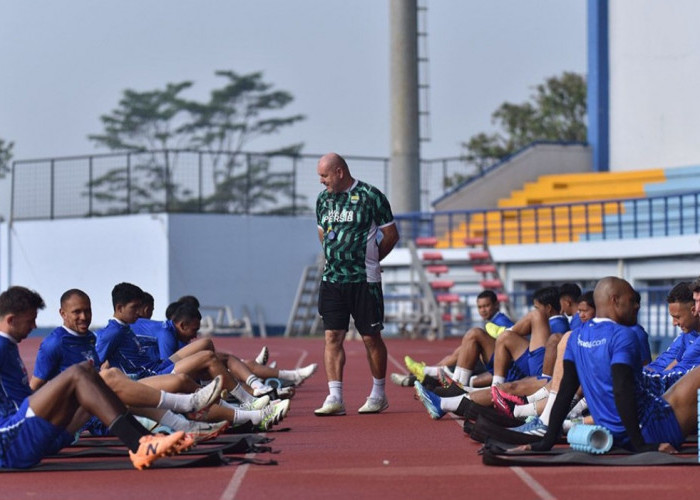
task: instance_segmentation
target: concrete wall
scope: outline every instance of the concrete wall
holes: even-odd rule
[[[700,16],[700,3],[695,0],[675,0],[671,2],[659,2],[655,0],[616,0],[609,2],[609,14],[610,170],[616,171],[692,165],[700,164],[700,144],[697,140],[697,132],[700,127],[700,101],[697,97],[700,86],[700,40],[696,23]]]
[[[523,150],[481,177],[458,187],[435,202],[434,207],[435,211],[496,208],[498,199],[508,197],[513,190],[522,188],[524,183],[536,180],[540,175],[576,172],[586,172],[592,169],[591,150],[585,145],[572,145],[550,144],[543,143],[533,145]]]
[[[45,299],[47,307],[37,318],[38,327],[59,325],[59,297],[68,288],[81,288],[92,297],[93,326],[104,325],[112,313],[110,291],[115,284],[122,281],[133,282],[153,294],[156,302],[156,317],[163,317],[167,304],[185,294],[196,294],[205,305],[232,307],[237,316],[242,305],[262,308],[268,326],[285,326],[303,267],[314,263],[320,250],[314,217],[271,217],[155,214],[97,218],[15,222],[9,231],[7,223],[0,224],[0,288],[5,289],[11,285],[22,285],[37,290]]]

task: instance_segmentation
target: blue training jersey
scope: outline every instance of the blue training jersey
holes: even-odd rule
[[[137,336],[142,337],[156,337],[155,333],[161,329],[163,321],[154,320],[145,318],[139,318],[132,324],[130,326],[132,330]]]
[[[549,318],[550,333],[554,334],[557,333],[565,333],[570,330],[569,323],[565,315],[556,315]]]
[[[0,420],[14,414],[22,403],[24,399],[31,395],[27,371],[19,353],[17,342],[10,337],[4,334],[0,336]]]
[[[187,343],[182,341],[177,338],[177,332],[175,326],[171,320],[167,320],[159,323],[158,328],[151,328],[149,335],[157,345],[159,354],[158,354],[161,359],[168,359],[176,352],[183,347],[187,345]]]
[[[162,361],[153,354],[153,349],[149,349],[147,344],[139,340],[128,324],[122,324],[114,319],[110,319],[106,327],[96,332],[97,339],[96,348],[101,363],[108,361],[111,367],[119,368],[125,373],[139,378],[153,374],[145,372],[157,369]]]
[[[580,319],[578,312],[571,317],[571,319],[567,319],[569,323],[569,330],[573,330],[580,327],[582,325],[582,321]]]
[[[683,333],[676,338],[669,347],[647,366],[647,369],[659,373],[665,371],[669,364],[675,361],[681,363],[687,355],[689,357],[686,361],[687,365],[694,365],[698,363],[698,357],[700,353],[697,349],[693,349],[698,338],[698,332],[692,331],[687,333]]]
[[[647,365],[651,360],[651,355],[648,334],[642,326],[638,324],[631,327],[630,328],[636,333],[639,344],[641,360],[642,365]]]
[[[61,326],[54,330],[42,341],[38,351],[33,372],[34,376],[45,381],[52,379],[61,372],[73,365],[88,360],[92,362],[99,369],[99,358],[95,349],[96,341],[95,334],[89,331],[84,335],[69,332],[65,327]]]
[[[487,319],[484,323],[490,322],[500,326],[508,328],[513,326],[514,322],[505,314],[499,311],[497,311],[491,318]]]
[[[567,344],[564,359],[575,363],[578,377],[584,392],[592,417],[596,423],[609,429],[617,439],[626,439],[625,429],[617,410],[613,393],[612,364],[625,364],[631,366],[635,377],[635,394],[641,386],[641,373],[642,367],[639,337],[637,333],[630,328],[606,319],[595,319],[586,323],[580,328],[573,331]]]

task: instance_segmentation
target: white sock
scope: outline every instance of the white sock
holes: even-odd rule
[[[424,375],[432,376],[433,377],[437,377],[440,369],[440,367],[436,366],[424,366],[423,371]]]
[[[178,394],[161,391],[161,398],[156,408],[171,410],[180,413],[192,411],[192,394]]]
[[[457,396],[440,398],[440,407],[443,411],[452,412],[457,410],[462,400],[465,396]]]
[[[249,421],[253,424],[256,425],[260,423],[262,419],[262,412],[259,410],[243,410],[236,408],[234,412],[233,424],[241,424]]]
[[[342,395],[343,385],[343,381],[329,381],[328,383],[329,391],[329,395],[337,401],[342,403],[343,399]]]
[[[536,403],[535,402],[522,405],[516,405],[513,411],[514,417],[519,418],[525,418],[523,417],[533,416],[537,415],[536,407]]]
[[[174,430],[174,431],[187,430],[189,421],[183,416],[168,410],[163,415],[159,422],[160,425],[166,426]]]
[[[441,367],[443,371],[446,375],[454,380],[455,377],[454,372],[452,372],[448,366],[444,366],[442,367]]]
[[[296,370],[279,370],[278,374],[278,378],[282,380],[293,381],[291,382],[296,382],[297,378],[297,374]]]
[[[588,408],[585,398],[581,398],[583,399],[579,400],[569,413],[569,418],[573,418],[581,416],[584,411]]]
[[[251,374],[246,380],[246,384],[252,388],[255,389],[259,389],[264,387],[263,383],[258,377],[253,374]]]
[[[385,384],[386,378],[378,379],[373,377],[373,384],[370,396],[370,398],[383,399],[385,398]]]
[[[549,393],[549,390],[544,386],[543,386],[534,393],[526,397],[526,398],[529,403],[533,403],[541,399],[543,399],[547,397]]]
[[[550,415],[556,398],[557,392],[550,391],[545,407],[541,415],[540,414],[540,419],[545,425],[549,425],[549,421]]]
[[[231,392],[232,395],[242,403],[251,402],[255,400],[256,398],[245,390],[241,384],[238,384]]]
[[[468,385],[470,378],[472,375],[473,370],[466,369],[456,365],[454,372],[454,380],[463,386]]]
[[[505,382],[505,377],[503,376],[498,376],[494,375],[492,379],[492,383],[491,384],[492,386],[499,385]]]

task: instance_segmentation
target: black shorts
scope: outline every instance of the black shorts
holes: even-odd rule
[[[355,326],[360,334],[365,335],[379,334],[383,328],[384,307],[381,283],[333,283],[322,281],[320,286],[318,304],[318,312],[322,316],[325,330],[348,330],[351,314],[355,322]]]

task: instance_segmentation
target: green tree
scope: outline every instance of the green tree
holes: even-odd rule
[[[125,90],[117,108],[107,115],[100,116],[105,132],[87,137],[97,145],[115,151],[128,152],[127,164],[118,166],[93,179],[90,183],[88,192],[99,205],[95,212],[102,213],[142,212],[165,210],[171,201],[175,202],[189,195],[189,191],[171,182],[172,172],[176,166],[173,162],[173,156],[165,151],[190,146],[192,139],[191,134],[185,130],[191,116],[188,109],[193,105],[182,97],[182,93],[193,86],[192,82],[185,81],[178,83],[168,83],[165,88],[141,92],[129,89]]]
[[[12,151],[14,146],[14,142],[7,142],[0,138],[0,178],[3,178],[10,170],[10,163],[13,156],[13,152]]]
[[[520,104],[505,102],[492,114],[492,121],[500,130],[492,134],[480,133],[475,135],[462,145],[465,150],[464,156],[466,161],[481,169],[493,164],[531,143],[544,140],[573,142],[578,141],[586,141],[587,134],[586,119],[586,82],[583,75],[565,71],[561,76],[550,77],[534,88],[534,92],[528,101]],[[449,185],[455,185],[466,179],[457,174],[449,180]]]
[[[292,194],[290,175],[271,173],[269,159],[241,154],[243,148],[257,137],[274,133],[303,119],[302,115],[280,116],[280,111],[294,99],[288,92],[276,90],[262,79],[262,73],[239,75],[231,71],[217,71],[216,75],[226,79],[222,87],[214,89],[206,103],[184,98],[182,94],[193,85],[188,81],[167,85],[164,89],[145,92],[126,90],[116,109],[101,118],[105,131],[101,134],[88,137],[98,145],[117,151],[129,151],[132,164],[115,168],[94,179],[89,187],[94,199],[102,202],[102,213],[123,212],[126,206],[131,212],[160,210],[177,211],[202,210],[224,212],[248,212],[270,206],[268,212],[285,206],[279,198],[293,196],[288,206],[295,206],[299,198]],[[178,168],[177,159],[184,156],[174,150],[205,151],[213,188],[201,200],[193,198],[191,190],[173,180]],[[292,155],[298,153],[303,145],[295,144],[268,153]]]
[[[240,75],[232,71],[217,71],[216,75],[224,79],[223,86],[212,91],[208,102],[202,104],[192,103],[189,110],[195,118],[186,128],[193,134],[193,146],[198,149],[211,151],[212,172],[214,192],[204,200],[204,209],[208,211],[227,212],[249,212],[263,207],[267,204],[278,205],[277,211],[297,205],[304,198],[293,195],[291,187],[293,180],[289,174],[271,172],[269,158],[265,156],[239,154],[244,146],[260,136],[275,134],[283,128],[290,126],[306,118],[300,114],[281,116],[277,113],[294,100],[289,92],[273,89],[271,84],[264,82],[260,72]],[[301,151],[303,144],[292,144],[267,153],[271,155],[295,155]],[[281,197],[289,199],[291,205],[279,207]]]

